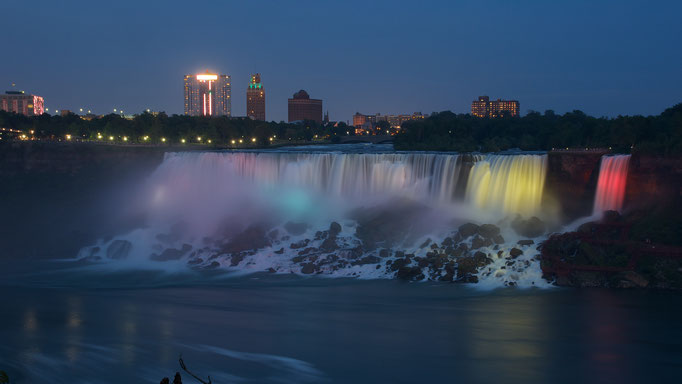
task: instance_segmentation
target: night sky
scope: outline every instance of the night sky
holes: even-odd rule
[[[387,114],[442,111],[468,112],[471,101],[479,95],[520,100],[522,112],[551,109],[561,113],[576,109],[598,116],[656,114],[682,100],[682,1],[661,1],[359,1],[168,1],[4,1],[0,3],[1,46],[0,65],[0,88],[9,89],[14,82],[17,89],[44,96],[48,109],[90,109],[95,113],[107,113],[117,108],[133,114],[148,108],[169,113],[183,113],[183,75],[208,69],[232,76],[232,116],[245,116],[245,93],[250,73],[260,72],[266,92],[267,120],[286,120],[287,99],[296,91],[304,88],[314,98],[322,98],[332,120],[350,120],[354,112]]]

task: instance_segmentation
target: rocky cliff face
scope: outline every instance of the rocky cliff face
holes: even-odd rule
[[[591,214],[599,175],[600,159],[607,152],[570,152],[549,152],[548,157],[548,167],[543,204],[547,206],[554,205],[566,221]],[[634,154],[631,158],[628,172],[624,210],[639,208],[650,205],[658,205],[669,202],[682,196],[682,157],[662,157]]]
[[[564,219],[569,220],[591,214],[599,173],[600,158],[607,152],[570,152],[549,152],[548,157],[548,167],[543,204],[547,206],[551,205],[557,209]]]
[[[682,196],[682,157],[666,157],[644,156],[636,154],[630,159],[629,172],[626,187],[625,205],[626,209],[629,209],[666,204],[678,199]]]

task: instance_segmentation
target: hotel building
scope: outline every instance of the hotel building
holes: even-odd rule
[[[471,110],[471,114],[478,117],[482,117],[493,118],[507,116],[519,116],[520,110],[519,102],[515,100],[501,100],[501,99],[490,101],[489,96],[479,96],[478,99],[472,102]]]
[[[207,71],[205,74],[187,75],[184,78],[184,114],[191,116],[231,116],[231,81],[230,76],[226,75],[211,74]]]
[[[27,94],[23,91],[6,91],[5,95],[0,95],[0,110],[22,114],[28,116],[36,116],[44,113],[44,101],[43,97],[34,95]]]

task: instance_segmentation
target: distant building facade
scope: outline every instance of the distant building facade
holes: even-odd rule
[[[252,75],[247,90],[247,116],[255,120],[266,121],[265,102],[265,91],[261,81],[261,77],[259,73]]]
[[[191,116],[231,116],[231,78],[227,75],[212,74],[207,71],[205,74],[187,75],[184,78],[184,114]]]
[[[479,96],[478,99],[472,102],[471,110],[471,114],[478,117],[486,118],[493,118],[507,116],[519,116],[520,112],[520,105],[518,101],[514,100],[501,100],[501,99],[490,101],[489,96]]]
[[[409,114],[391,115],[382,115],[378,113],[374,115],[365,115],[358,112],[353,116],[353,127],[360,127],[368,123],[374,125],[381,121],[388,121],[390,128],[401,128],[402,124],[406,121],[423,119],[429,116],[423,114],[420,112],[416,112],[410,115]]]
[[[311,99],[306,91],[300,90],[293,95],[293,98],[288,99],[288,122],[300,121],[301,120],[312,120],[320,124],[322,123],[322,100],[318,99]]]
[[[27,94],[23,91],[7,91],[6,93],[0,96],[0,110],[22,114],[28,116],[36,116],[44,113],[44,101],[43,97],[29,94]]]

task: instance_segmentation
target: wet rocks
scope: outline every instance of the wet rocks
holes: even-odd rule
[[[471,249],[478,249],[484,247],[488,247],[492,245],[493,243],[491,239],[487,238],[482,238],[482,237],[477,235],[477,236],[473,238],[472,242]]]
[[[320,250],[324,252],[332,252],[338,249],[339,247],[335,240],[335,238],[330,237],[326,239],[325,239],[320,246]]]
[[[304,264],[303,264],[301,269],[301,273],[306,274],[310,274],[315,273],[318,269],[319,271],[319,267],[312,263],[306,263]]]
[[[644,277],[636,272],[632,271],[623,272],[616,276],[615,280],[617,281],[616,286],[619,288],[646,288],[649,284],[649,280]]]
[[[151,255],[150,259],[154,261],[162,261],[177,260],[181,258],[185,255],[192,249],[191,245],[187,244],[183,244],[182,249],[174,249],[172,248],[166,249],[160,254],[155,253]]]
[[[336,237],[342,230],[342,228],[340,224],[336,222],[332,222],[330,225],[328,232],[329,236],[332,237]]]
[[[356,261],[350,264],[355,265],[376,264],[380,262],[380,258],[376,256],[365,256]]]
[[[519,240],[517,243],[518,245],[525,246],[533,245],[534,244],[534,240],[528,239],[524,239],[526,240]]]
[[[500,228],[492,224],[484,224],[480,226],[478,230],[478,234],[484,238],[488,239],[492,239],[496,236],[500,235]]]
[[[510,257],[514,259],[522,255],[523,253],[523,251],[517,248],[512,248],[509,252]]]
[[[420,267],[414,267],[404,266],[399,268],[396,275],[398,279],[409,281],[419,281],[425,278]]]
[[[496,244],[501,244],[505,243],[505,239],[504,238],[501,234],[496,234],[498,235],[493,236],[492,241]]]
[[[310,242],[310,240],[308,239],[304,239],[297,242],[293,243],[290,244],[290,248],[293,249],[298,249],[306,247]]]
[[[107,258],[112,259],[126,259],[129,253],[132,248],[132,243],[126,240],[115,240],[107,247],[106,254]]]
[[[493,260],[489,258],[487,254],[479,251],[476,251],[473,256],[459,258],[457,261],[457,279],[463,279],[469,276],[475,275],[478,269],[491,263]]]
[[[467,223],[462,225],[458,228],[458,234],[463,238],[467,238],[474,235],[478,233],[480,227],[478,225],[471,223]]]
[[[536,217],[532,217],[528,219],[524,219],[518,216],[512,221],[511,226],[514,231],[521,236],[526,237],[532,238],[542,236],[546,231],[546,225],[543,221]]]
[[[246,255],[243,253],[232,254],[230,261],[230,266],[236,266],[244,259]]]
[[[242,232],[231,239],[228,243],[223,246],[222,251],[224,253],[237,253],[249,250],[257,250],[271,245],[270,239],[267,236],[264,228],[258,225],[254,225],[247,228]]]

